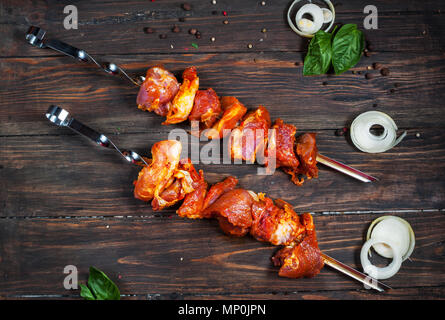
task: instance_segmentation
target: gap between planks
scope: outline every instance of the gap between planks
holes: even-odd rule
[[[22,134],[0,135],[0,138],[35,137],[55,137],[74,136],[78,136],[79,134],[71,131],[66,129],[66,133],[52,133]],[[116,133],[116,131],[111,131],[101,130],[101,133],[111,136],[135,135],[144,134],[150,133],[151,134],[164,134],[167,132],[163,130],[147,131],[138,131],[124,132]],[[317,128],[319,129],[311,128],[303,128],[299,127],[297,133],[308,132],[320,132],[335,131],[340,128]],[[431,129],[431,127],[398,127],[399,131],[405,130],[414,131],[419,130]],[[253,110],[256,108],[248,108],[248,112]],[[205,143],[209,141],[200,141]],[[174,127],[175,130],[178,127]]]
[[[283,50],[279,49],[273,50],[264,50],[248,49],[250,50],[238,51],[199,51],[195,52],[189,51],[176,51],[168,52],[164,51],[138,52],[117,53],[110,54],[94,53],[90,53],[95,57],[113,57],[140,56],[163,55],[171,56],[172,55],[187,55],[185,56],[194,55],[223,55],[228,54],[232,55],[239,54],[259,54],[282,53],[306,53],[308,49],[302,50]],[[67,58],[67,55],[62,55],[55,53],[56,54],[42,55],[24,55],[0,56],[0,60],[5,59],[34,59],[63,58]],[[372,54],[385,53],[399,53],[399,50],[374,50]],[[441,53],[445,52],[445,50],[437,49],[428,50],[429,53]],[[410,51],[410,53],[414,53],[423,54],[426,52],[423,50],[415,51]]]
[[[308,290],[292,291],[288,291],[252,292],[226,292],[204,293],[181,293],[177,292],[163,293],[151,293],[121,294],[120,298],[146,298],[147,300],[168,299],[178,300],[178,298],[186,299],[189,297],[200,297],[204,298],[206,297],[223,296],[227,297],[240,295],[244,296],[248,295],[252,297],[265,295],[280,296],[288,296],[309,293],[319,293],[346,292],[369,293],[373,293],[375,292],[364,289],[350,289],[347,288],[343,289]],[[59,298],[81,298],[80,295],[75,294],[71,295],[49,294],[21,294],[17,295],[10,295],[0,296],[3,298],[11,298],[15,299],[26,298],[38,299],[40,298],[44,299],[46,298],[50,299]],[[408,287],[408,289],[427,289],[442,288],[445,286],[439,285],[437,286],[418,286]],[[399,289],[405,289],[405,287],[401,288],[395,287],[393,286],[393,291]]]
[[[158,218],[170,219],[167,215],[162,214],[142,215],[110,215],[102,216],[104,215],[81,216],[0,216],[0,220],[27,220],[50,219],[66,219],[89,220],[93,219],[106,220],[112,220],[127,219],[140,220]],[[445,214],[445,208],[443,209],[417,209],[395,210],[357,211],[332,211],[310,212],[314,216],[339,215],[352,215],[385,214],[396,214],[419,213],[441,213]]]

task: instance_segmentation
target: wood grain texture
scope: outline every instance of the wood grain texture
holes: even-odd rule
[[[295,66],[295,62],[302,61],[301,53],[253,53],[249,54],[190,54],[181,56],[160,55],[121,57],[112,57],[112,61],[122,65],[133,75],[144,74],[149,66],[163,64],[178,75],[187,67],[195,64],[198,68],[201,89],[211,87],[220,95],[234,95],[250,108],[255,108],[261,104],[269,109],[272,119],[280,118],[295,125],[301,130],[312,130],[341,128],[351,121],[360,113],[371,110],[378,110],[389,114],[401,128],[442,127],[445,120],[445,114],[440,106],[445,99],[445,53],[412,54],[404,53],[379,53],[369,58],[363,57],[356,68],[340,76],[302,77],[302,66]],[[20,58],[0,59],[3,76],[0,80],[0,109],[0,135],[59,134],[58,129],[49,125],[43,115],[50,104],[57,104],[69,110],[74,116],[107,133],[121,128],[123,133],[140,132],[168,132],[177,126],[161,126],[163,119],[153,113],[143,112],[136,108],[137,87],[125,80],[108,75],[95,67],[78,62],[68,57],[50,58]],[[375,61],[390,68],[390,75],[385,77],[376,70],[367,70]],[[375,77],[370,80],[364,79],[367,71]]]
[[[302,64],[308,43],[290,30],[284,17],[291,0],[266,1],[266,7],[256,0],[237,1],[219,0],[215,6],[209,1],[188,0],[194,9],[185,12],[177,0],[75,1],[79,14],[79,30],[63,29],[63,7],[72,2],[3,0],[0,7],[0,109],[0,299],[77,299],[80,293],[63,289],[63,267],[71,263],[78,267],[81,282],[86,281],[89,266],[94,265],[105,271],[118,285],[126,299],[444,299],[445,169],[445,113],[442,106],[445,98],[445,2],[436,0],[373,0],[379,12],[379,30],[364,30],[372,51],[352,70],[340,76],[302,77]],[[396,289],[382,295],[365,289],[358,283],[326,267],[317,278],[294,280],[279,278],[269,259],[276,249],[248,238],[234,239],[223,235],[215,221],[191,221],[176,216],[174,208],[154,213],[148,205],[133,198],[133,182],[139,168],[126,165],[113,150],[103,150],[69,131],[52,126],[43,115],[50,104],[57,104],[69,110],[78,120],[107,135],[120,146],[148,155],[153,143],[168,138],[169,130],[188,126],[161,126],[161,117],[136,109],[135,102],[138,89],[124,80],[107,75],[96,68],[48,50],[36,49],[25,42],[24,35],[29,25],[37,25],[49,31],[47,36],[70,43],[106,61],[115,62],[134,75],[143,75],[149,66],[163,64],[178,76],[186,66],[197,65],[202,88],[213,87],[219,95],[235,95],[251,109],[261,104],[269,109],[273,119],[280,118],[297,126],[300,132],[317,131],[320,152],[380,178],[378,183],[364,184],[320,165],[320,177],[297,188],[281,170],[271,177],[257,175],[257,165],[196,165],[204,170],[208,181],[214,183],[229,175],[239,176],[241,187],[288,200],[298,212],[314,213],[321,249],[328,254],[356,268],[360,268],[359,251],[367,227],[372,220],[384,214],[393,214],[409,220],[416,234],[416,247],[411,262],[406,261],[397,275],[386,282]],[[397,147],[385,153],[373,155],[358,152],[345,137],[334,136],[335,129],[347,126],[359,113],[376,109],[389,114],[408,135]],[[355,23],[363,30],[364,1],[335,1],[338,23]],[[391,70],[386,78],[368,67],[377,61]],[[196,28],[203,34],[200,40],[187,33],[190,28]],[[143,27],[155,28],[154,34],[144,34]],[[178,34],[170,31],[175,24],[182,29]],[[364,79],[367,71],[375,77],[370,80]]]
[[[439,129],[408,130],[408,135],[402,143],[390,151],[375,155],[359,152],[343,137],[335,136],[333,130],[318,131],[318,145],[321,152],[377,177],[381,181],[366,184],[318,164],[320,171],[319,178],[308,181],[301,187],[294,185],[287,174],[279,170],[272,176],[257,175],[258,165],[232,165],[198,164],[197,167],[204,170],[206,178],[210,183],[216,183],[229,174],[240,178],[240,187],[266,193],[273,198],[282,198],[290,202],[299,212],[362,211],[445,209],[445,132]],[[132,182],[137,178],[138,167],[127,164],[115,151],[103,149],[77,134],[56,136],[0,137],[0,165],[0,179],[1,183],[0,196],[1,216],[77,216],[100,215],[153,215],[150,205],[134,198]],[[142,134],[122,134],[109,137],[118,145],[149,156],[151,145],[169,136],[154,132]],[[71,133],[66,129],[60,129],[60,133]],[[170,213],[175,210],[166,210]]]
[[[185,295],[179,296],[175,299],[200,300],[204,299],[223,300],[247,300],[251,299],[268,300],[398,300],[402,299],[417,300],[443,300],[444,290],[443,286],[436,287],[403,288],[403,290],[391,290],[382,295],[377,295],[376,293],[366,289],[360,290],[328,291],[330,290],[323,291],[303,293],[296,292],[284,293],[248,294],[209,295]],[[150,295],[146,297],[138,296],[138,298],[155,299],[172,299],[168,296],[162,295]]]
[[[37,25],[49,31],[48,37],[54,37],[83,49],[92,54],[181,53],[195,50],[190,44],[195,41],[199,46],[199,51],[208,52],[241,52],[249,50],[247,46],[250,42],[254,47],[249,51],[306,51],[307,39],[302,38],[291,31],[285,19],[290,0],[268,1],[266,6],[261,6],[258,0],[237,1],[221,1],[214,7],[210,1],[188,1],[194,9],[190,11],[182,10],[178,1],[157,1],[153,4],[148,1],[135,1],[108,2],[98,1],[76,1],[79,14],[79,29],[65,30],[63,26],[63,9],[66,3],[55,1],[41,1],[30,8],[27,4],[18,5],[16,1],[7,2],[2,11],[0,23],[5,33],[14,36],[0,39],[0,56],[21,56],[54,55],[52,51],[35,49],[25,43],[23,39],[29,25]],[[397,51],[444,50],[443,38],[445,31],[444,22],[444,5],[438,1],[387,1],[381,0],[372,2],[379,9],[379,20],[378,29],[366,31],[366,36],[376,51]],[[356,23],[363,28],[363,21],[366,16],[363,12],[365,5],[360,1],[343,1],[337,5],[336,21],[343,23]],[[196,39],[187,32],[191,28],[198,28],[202,35],[202,39]],[[146,34],[142,31],[144,27],[152,27],[157,31],[153,34]],[[174,25],[180,26],[182,30],[179,34],[170,32]],[[186,17],[186,22],[178,22],[179,17]],[[167,34],[167,39],[160,39],[159,34]],[[228,16],[221,15],[223,10],[228,11]],[[262,28],[269,30],[266,34],[261,33]],[[218,40],[212,43],[209,37],[214,37]],[[223,24],[223,20],[228,20],[229,24]],[[215,16],[211,11],[218,11]]]
[[[270,258],[277,248],[256,241],[251,238],[230,238],[221,233],[215,221],[183,219],[177,216],[162,215],[158,217],[137,218],[33,219],[0,219],[0,254],[2,261],[0,265],[0,296],[24,295],[36,292],[40,294],[63,295],[72,293],[63,288],[63,268],[70,263],[78,268],[80,282],[86,281],[88,266],[93,265],[105,271],[119,287],[122,294],[183,295],[271,294],[277,292],[293,294],[295,299],[312,295],[317,296],[319,290],[326,291],[342,291],[363,290],[360,284],[326,266],[317,277],[310,279],[285,279],[277,276],[277,269],[271,265]],[[430,213],[412,212],[398,215],[410,222],[416,234],[416,246],[411,261],[406,261],[397,275],[385,282],[393,288],[395,295],[403,295],[404,288],[416,287],[443,286],[445,282],[444,272],[444,236],[445,228],[442,211]],[[359,268],[359,251],[366,228],[373,219],[373,215],[363,214],[359,215],[319,215],[315,217],[320,247],[324,252],[354,267]],[[383,297],[371,290],[365,294],[361,291],[364,296]]]

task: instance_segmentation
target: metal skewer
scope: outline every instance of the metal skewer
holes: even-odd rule
[[[57,106],[50,106],[48,110],[45,115],[49,121],[58,126],[62,127],[66,127],[88,138],[98,144],[104,147],[111,147],[115,149],[124,159],[133,164],[144,165],[148,165],[147,161],[143,157],[139,156],[136,152],[129,150],[120,149],[108,138],[104,134],[99,133],[70,116],[69,112]]]
[[[380,292],[384,292],[386,290],[392,289],[392,288],[379,281],[352,268],[323,253],[321,255],[326,265],[327,265],[361,282],[367,286]]]
[[[109,62],[100,62],[87,53],[86,51],[79,49],[61,41],[54,39],[44,39],[45,37],[46,31],[40,28],[35,26],[31,26],[28,30],[26,36],[26,40],[32,45],[38,48],[49,48],[54,50],[58,52],[77,59],[84,62],[89,62],[93,63],[98,67],[104,71],[110,74],[120,75],[123,76],[130,81],[135,85],[140,86],[145,79],[143,76],[141,76],[134,78],[130,77],[125,70],[118,66],[117,64]]]
[[[46,31],[36,26],[30,26],[26,35],[26,40],[32,45],[39,48],[49,48],[66,55],[77,59],[81,61],[93,63],[98,67],[108,73],[121,75],[130,81],[135,85],[140,86],[145,79],[142,75],[135,78],[130,77],[123,69],[114,63],[106,62],[99,62],[85,51],[58,40],[54,39],[45,39]],[[377,181],[378,179],[337,161],[320,154],[317,154],[317,162],[321,163],[347,175],[364,182],[368,182]],[[109,143],[113,144],[110,140]]]
[[[352,177],[363,182],[369,182],[378,181],[378,179],[369,175],[366,174],[345,164],[318,153],[317,158],[316,157],[317,162],[321,163],[336,170]]]

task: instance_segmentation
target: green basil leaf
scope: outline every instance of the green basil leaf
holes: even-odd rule
[[[87,286],[82,284],[79,284],[81,289],[80,296],[87,300],[96,300],[96,299],[93,294]]]
[[[340,28],[334,37],[332,43],[332,62],[336,75],[340,74],[348,70],[356,65],[360,59],[364,48],[364,36],[362,31],[358,30],[356,24],[346,24]]]
[[[303,75],[318,75],[326,73],[329,69],[331,63],[332,49],[331,44],[332,34],[320,30],[315,34],[310,43],[308,48],[308,52],[305,58],[304,62]]]
[[[94,267],[90,267],[90,272],[88,282],[88,286],[91,291],[96,298],[96,300],[120,300],[120,292],[116,285],[104,273],[98,269]]]

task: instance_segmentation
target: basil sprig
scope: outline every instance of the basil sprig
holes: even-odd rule
[[[90,272],[88,281],[87,285],[79,284],[81,288],[80,294],[84,299],[89,300],[120,300],[120,292],[118,288],[108,276],[104,273],[95,267],[91,266],[89,270]]]
[[[321,30],[316,33],[310,43],[308,48],[308,52],[305,58],[303,72],[304,76],[311,75],[318,75],[326,73],[329,69],[331,63],[336,74],[338,75],[348,70],[356,65],[360,59],[364,48],[364,36],[362,31],[358,30],[356,24],[344,24],[336,34],[334,29],[331,34]]]
[[[332,62],[334,70],[337,75],[342,73],[348,70],[356,65],[360,59],[362,53],[364,49],[364,37],[363,32],[357,29],[357,25],[353,24],[346,24],[338,31],[334,38],[332,42]]]
[[[332,49],[331,42],[332,34],[324,31],[320,29],[314,36],[309,45],[308,49],[308,53],[305,58],[304,62],[303,73],[305,75],[317,75],[326,73],[329,69],[331,63],[332,53]]]

